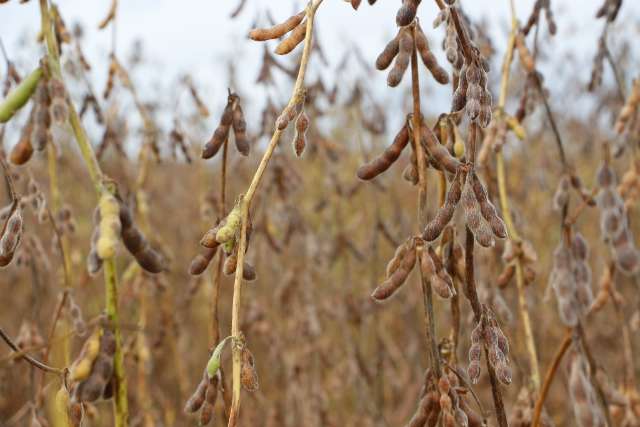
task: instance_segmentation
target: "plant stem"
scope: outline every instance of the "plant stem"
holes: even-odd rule
[[[534,390],[538,390],[540,386],[540,378],[537,354],[526,298],[522,260],[519,255],[515,261],[517,293],[518,297],[518,309],[522,322],[525,343],[529,360],[531,381]],[[521,241],[511,215],[507,193],[506,178],[503,151],[499,150],[496,154],[497,177],[501,209],[508,232],[508,237],[515,245]],[[510,72],[510,65],[512,61],[517,31],[517,23],[514,6],[511,0],[511,30],[502,68],[502,74],[498,107],[498,115],[497,120],[504,120],[504,108],[507,95]]]
[[[417,26],[413,23],[414,43],[411,60],[412,95],[413,101],[413,105],[412,124],[413,130],[412,134],[418,172],[418,202],[417,217],[418,234],[426,226],[427,183],[425,174],[426,170],[425,165],[425,158],[420,138],[421,134],[422,117],[420,103],[420,93],[418,67],[417,50],[415,43]],[[435,334],[435,318],[433,310],[433,294],[430,282],[428,278],[420,274],[420,280],[422,289],[426,326],[426,341],[430,353],[431,365],[438,379],[441,374],[440,360]]]
[[[551,365],[546,373],[542,387],[534,408],[534,413],[531,425],[533,427],[538,427],[544,402],[553,379],[563,357],[572,342],[572,333],[570,328],[565,335],[565,337],[555,354]]]
[[[114,400],[116,427],[126,427],[128,422],[128,412],[127,391],[121,342],[120,327],[118,321],[117,300],[117,283],[115,262],[113,258],[104,260],[105,294],[106,313],[114,330],[116,343],[114,357],[114,362],[116,385]],[[69,121],[98,197],[105,191],[102,181],[103,175],[95,155],[74,105],[70,100],[68,103]],[[39,0],[43,34],[47,45],[48,59],[51,73],[63,83],[56,41],[53,31],[48,4],[48,0]]]
[[[232,319],[231,336],[238,340],[240,334],[240,310],[244,257],[247,244],[247,226],[249,218],[249,211],[251,202],[259,185],[271,157],[279,141],[283,131],[276,128],[265,152],[254,175],[247,191],[242,197],[241,204],[241,225],[237,264],[234,281],[232,308]],[[303,51],[297,77],[290,100],[285,108],[285,112],[292,108],[303,100],[303,89],[305,73],[308,63],[312,45],[313,24],[316,11],[323,0],[314,0],[306,7],[306,30]],[[231,412],[229,417],[228,426],[232,427],[236,425],[239,414],[240,398],[240,380],[241,360],[240,347],[234,343],[233,348],[233,366],[232,377],[233,391]]]
[[[52,373],[62,376],[65,374],[65,369],[61,369],[52,367],[46,364],[41,362],[26,354],[21,356],[28,362],[35,367],[45,372]],[[0,335],[10,348],[14,351],[18,352],[21,350],[10,337],[6,334],[2,328],[0,328]]]

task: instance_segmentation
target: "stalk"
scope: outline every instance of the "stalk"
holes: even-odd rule
[[[125,376],[123,355],[121,345],[121,333],[118,319],[117,300],[117,281],[115,259],[104,259],[105,295],[105,310],[110,323],[113,328],[116,341],[116,347],[114,357],[114,372],[116,383],[114,399],[115,427],[126,427],[128,423],[127,385]],[[102,181],[103,175],[80,119],[73,103],[69,101],[68,104],[70,124],[98,197],[105,191]],[[42,30],[46,43],[48,55],[48,63],[52,74],[63,82],[58,53],[58,49],[52,27],[50,12],[47,0],[39,0],[40,11],[41,15]]]
[[[232,321],[231,336],[237,340],[240,336],[240,310],[244,257],[247,244],[247,228],[250,205],[259,185],[274,150],[278,144],[283,131],[276,128],[265,152],[254,175],[247,191],[241,198],[241,228],[237,264],[234,280],[234,288],[232,306]],[[306,7],[306,15],[307,19],[304,46],[299,69],[291,97],[284,111],[287,111],[303,100],[303,88],[305,74],[308,63],[312,45],[312,36],[315,12],[323,0],[314,0]],[[234,343],[233,348],[233,365],[232,378],[233,388],[232,405],[228,423],[229,427],[235,427],[239,415],[240,397],[241,348]]]
[[[519,255],[515,261],[515,269],[518,300],[518,309],[522,323],[525,343],[529,360],[531,384],[534,390],[540,389],[540,377],[537,352],[527,305],[522,260]],[[501,208],[507,229],[509,238],[515,245],[521,241],[510,212],[507,190],[503,150],[496,152],[498,190]],[[502,74],[498,107],[498,115],[497,120],[504,120],[504,108],[507,95],[510,72],[510,65],[512,61],[517,31],[517,23],[513,1],[511,0],[511,30],[502,68]]]
[[[414,23],[413,29],[414,35],[414,45],[411,60],[411,68],[412,88],[413,108],[412,121],[413,130],[412,134],[418,169],[418,187],[419,185],[417,218],[418,234],[426,225],[427,183],[425,173],[425,159],[422,145],[420,139],[421,115],[417,50],[415,43],[416,38],[415,33],[417,28]],[[433,309],[433,293],[429,279],[421,274],[420,278],[423,295],[423,301],[426,324],[426,340],[430,355],[431,364],[435,374],[439,378],[441,374],[439,353],[436,340],[435,323],[435,317]]]

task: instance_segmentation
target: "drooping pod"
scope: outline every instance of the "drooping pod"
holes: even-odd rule
[[[409,131],[407,126],[405,124],[395,137],[393,142],[382,154],[366,164],[360,167],[357,172],[358,177],[363,180],[371,180],[381,173],[387,170],[399,157],[404,148],[406,147],[409,141]]]
[[[236,270],[237,264],[237,253],[232,253],[227,256],[223,265],[223,273],[228,276],[234,274]],[[256,275],[254,267],[245,260],[243,263],[243,279],[247,281],[252,281],[256,279]]]
[[[295,27],[285,39],[280,42],[276,48],[275,53],[279,55],[285,55],[291,52],[296,47],[305,39],[306,33],[307,21],[305,19]]]
[[[479,245],[485,247],[492,247],[495,243],[493,234],[482,216],[480,207],[472,187],[470,173],[468,173],[465,182],[461,198],[462,206],[465,214],[466,224],[473,234]]]
[[[399,51],[399,43],[400,33],[398,33],[385,47],[382,51],[377,58],[375,63],[376,69],[381,71],[387,69],[393,60],[397,55]]]
[[[254,29],[249,32],[249,38],[256,41],[265,41],[282,37],[287,33],[291,31],[299,25],[303,20],[305,16],[305,12],[303,11],[290,17],[284,21],[269,28],[259,29]]]
[[[12,164],[19,165],[23,165],[29,161],[34,151],[31,140],[34,126],[34,119],[35,107],[31,109],[31,111],[28,120],[21,130],[20,138],[17,144],[12,149],[9,158]]]
[[[0,104],[0,123],[4,123],[10,120],[18,110],[24,106],[35,92],[43,75],[43,71],[41,67],[37,67],[29,76],[22,80],[18,86],[14,88]]]
[[[423,239],[430,242],[439,237],[443,230],[453,217],[456,207],[460,200],[462,192],[462,174],[461,169],[458,169],[447,193],[444,204],[439,209],[434,217],[426,226],[422,235]]]
[[[445,69],[438,64],[437,59],[431,50],[430,51],[428,40],[420,25],[416,23],[415,34],[415,40],[416,48],[424,64],[438,83],[445,85],[449,83],[449,76]]]
[[[202,151],[202,159],[208,159],[214,156],[219,150],[229,135],[229,131],[233,123],[234,109],[234,104],[237,104],[238,98],[236,95],[230,94],[228,97],[227,102],[220,120],[219,124],[211,138],[204,144]]]
[[[403,27],[411,24],[415,18],[417,11],[418,6],[422,0],[403,0],[402,5],[398,10],[396,16],[396,22],[398,26]]]
[[[416,249],[414,240],[410,238],[402,245],[406,245],[405,250],[401,251],[403,254],[402,260],[397,267],[386,279],[386,280],[375,289],[371,296],[375,301],[382,301],[387,299],[393,295],[405,282],[409,274],[415,265],[416,259]]]
[[[449,172],[455,174],[458,170],[462,163],[449,152],[444,145],[441,144],[434,133],[426,124],[422,123],[421,126],[421,141],[427,149],[429,153],[442,169],[443,168]]]
[[[232,126],[234,131],[234,135],[236,147],[239,153],[240,153],[244,156],[248,156],[250,149],[249,141],[246,132],[246,122],[244,118],[244,114],[241,106],[238,104],[235,108],[233,114]]]
[[[306,146],[306,133],[309,126],[309,119],[304,110],[298,115],[295,124],[295,133],[293,142],[294,152],[299,158],[302,154]]]
[[[387,82],[390,87],[394,87],[398,85],[402,79],[409,65],[414,45],[411,28],[401,28],[398,37],[399,48],[398,53],[395,58],[394,64],[388,75]]]
[[[191,262],[189,269],[189,273],[194,276],[202,274],[206,269],[210,263],[217,250],[217,247],[213,248],[206,248],[203,252],[196,255]]]
[[[119,214],[121,225],[121,230],[120,235],[126,248],[136,260],[140,266],[146,271],[150,273],[158,273],[164,270],[165,266],[165,262],[164,258],[160,252],[153,248],[147,239],[135,224],[130,209],[124,203],[120,203]]]
[[[490,226],[495,237],[503,239],[507,237],[507,232],[506,227],[503,221],[499,216],[494,206],[489,199],[486,191],[474,170],[471,173],[471,184],[477,201],[480,207],[481,214]]]
[[[3,226],[0,236],[0,267],[6,267],[13,259],[15,253],[22,239],[23,225],[22,210],[18,201],[14,201],[7,219]]]

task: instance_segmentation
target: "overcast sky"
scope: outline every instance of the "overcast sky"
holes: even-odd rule
[[[228,16],[240,0],[128,0],[119,2],[116,39],[118,56],[126,57],[134,40],[143,40],[145,55],[154,65],[148,68],[148,76],[134,75],[134,81],[141,86],[146,79],[167,87],[186,71],[194,76],[213,110],[221,109],[228,81],[226,75],[228,57],[234,54],[239,70],[239,84],[241,90],[252,91],[261,55],[262,44],[247,39],[246,35],[253,22],[265,23],[265,11],[268,7],[279,22],[302,8],[304,2],[284,0],[248,0],[245,8],[236,20]],[[400,2],[396,0],[379,0],[373,8],[364,0],[357,12],[342,0],[325,0],[317,13],[317,30],[333,69],[339,61],[346,47],[357,44],[372,65],[377,55],[396,31],[395,14]],[[563,69],[565,52],[571,52],[573,60],[565,65],[572,79],[588,82],[592,59],[603,23],[593,17],[603,0],[553,0],[551,4],[560,30],[555,37],[544,41],[553,62]],[[97,31],[97,25],[109,8],[110,0],[59,0],[58,5],[68,26],[80,21],[85,28],[84,51],[94,67],[93,77],[97,90],[101,91],[106,77],[106,60],[111,44],[111,30]],[[32,0],[23,6],[18,0],[11,0],[0,6],[0,35],[11,57],[34,59],[19,50],[18,41],[26,37],[32,45],[39,26],[38,1]],[[462,0],[464,11],[476,22],[485,21],[490,27],[498,53],[497,60],[502,57],[509,16],[508,0]],[[637,37],[640,18],[640,0],[625,0],[616,27],[625,29],[625,38]],[[423,1],[419,15],[434,47],[439,45],[443,31],[430,29],[437,12],[435,2]],[[518,18],[522,22],[526,20],[535,0],[515,0]],[[399,95],[384,88],[385,73],[375,72],[371,78],[380,80],[381,97]],[[333,78],[329,68],[321,74],[329,83]],[[23,73],[35,64],[19,62]],[[440,99],[451,95],[443,90]],[[288,96],[287,91],[282,91],[281,100]],[[615,33],[611,49],[615,51]]]

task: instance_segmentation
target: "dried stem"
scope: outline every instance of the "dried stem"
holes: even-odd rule
[[[238,340],[240,333],[240,309],[244,258],[247,242],[247,227],[251,202],[260,183],[273,152],[278,144],[283,131],[276,128],[265,152],[254,175],[247,191],[241,198],[241,225],[237,264],[234,280],[234,287],[232,307],[232,321],[231,336]],[[316,11],[323,0],[314,0],[306,7],[306,29],[303,52],[298,73],[291,97],[285,109],[287,111],[303,100],[303,89],[305,73],[308,63],[312,45],[313,24]],[[232,405],[228,423],[229,427],[235,427],[239,415],[240,397],[240,387],[241,354],[239,346],[233,344],[233,370],[232,374],[233,392]]]
[[[544,381],[534,408],[534,413],[531,426],[534,427],[538,427],[544,402],[551,384],[559,366],[561,361],[569,347],[572,341],[572,334],[571,330],[568,330],[561,344],[553,358],[552,363],[545,376]]]
[[[522,260],[519,255],[515,261],[517,290],[518,294],[518,310],[522,321],[523,331],[530,367],[530,380],[534,390],[538,390],[540,386],[540,377],[537,353],[526,297]],[[501,209],[507,227],[509,239],[516,244],[520,243],[520,238],[511,215],[507,191],[504,156],[501,149],[496,154],[497,177]],[[510,65],[512,61],[517,33],[517,21],[515,15],[515,6],[511,0],[511,30],[502,68],[502,74],[499,99],[497,120],[504,120],[503,113],[507,95],[510,72]]]
[[[28,362],[35,367],[45,372],[52,373],[56,374],[62,377],[65,375],[66,370],[52,367],[42,362],[41,362],[26,354],[25,353],[22,357]],[[6,334],[2,328],[0,328],[0,335],[10,348],[19,353],[20,349],[10,337]]]
[[[425,158],[420,138],[421,132],[421,122],[420,93],[418,67],[417,48],[415,44],[417,27],[414,23],[413,27],[414,35],[414,45],[411,60],[412,91],[413,105],[412,124],[413,130],[412,134],[417,163],[419,183],[418,204],[418,232],[423,229],[426,224],[427,183],[425,174],[426,170],[425,163]],[[437,347],[435,327],[435,317],[433,309],[433,294],[429,278],[421,274],[420,278],[422,290],[426,324],[426,339],[430,354],[431,364],[433,370],[437,377],[440,377],[441,372],[438,347]]]

